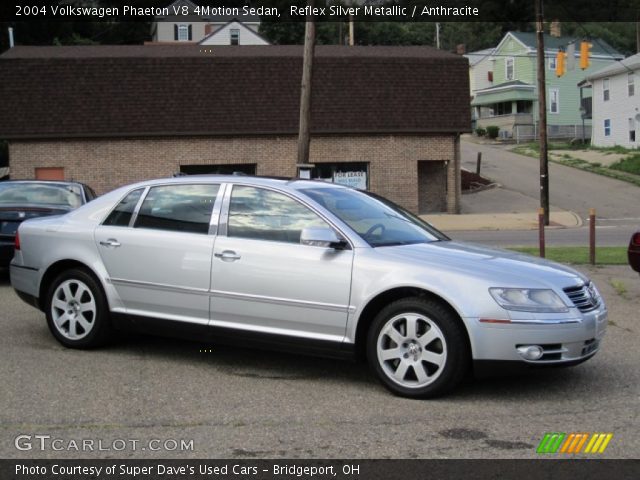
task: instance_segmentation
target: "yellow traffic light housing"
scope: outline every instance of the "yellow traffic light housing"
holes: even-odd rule
[[[566,58],[567,54],[561,49],[560,49],[557,54],[556,59],[556,65],[555,72],[558,77],[559,77],[563,76],[566,72]]]
[[[590,63],[591,49],[594,46],[590,42],[586,41],[582,41],[580,45],[580,68],[583,70],[589,67]]]

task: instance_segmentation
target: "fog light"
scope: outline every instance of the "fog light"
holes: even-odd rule
[[[526,360],[537,360],[541,358],[544,352],[541,346],[534,345],[524,345],[517,348],[518,353]]]

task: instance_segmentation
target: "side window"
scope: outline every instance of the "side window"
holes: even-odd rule
[[[138,189],[129,193],[116,207],[110,214],[103,223],[103,225],[116,226],[128,226],[133,213],[143,191],[143,189]]]
[[[150,189],[139,211],[134,227],[163,230],[207,234],[209,230],[210,218],[219,189],[219,185],[171,185],[154,187]]]
[[[234,186],[229,207],[228,236],[280,242],[299,243],[302,230],[308,227],[326,227],[327,223],[305,206],[283,194],[260,188],[240,186]]]

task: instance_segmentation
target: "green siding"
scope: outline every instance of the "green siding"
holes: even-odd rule
[[[559,92],[560,113],[556,114],[550,113],[548,109],[547,121],[551,125],[569,125],[580,124],[582,120],[579,112],[580,104],[580,90],[577,86],[578,83],[585,79],[588,74],[598,70],[616,61],[614,60],[597,60],[592,59],[590,67],[584,71],[579,68],[578,60],[576,57],[576,68],[572,71],[567,71],[566,74],[559,78],[556,76],[555,72],[547,68],[546,73],[546,77],[547,93],[550,89],[557,88]],[[547,94],[547,102],[549,105],[549,94]]]
[[[557,88],[559,92],[559,114],[549,113],[549,102],[550,96],[547,92],[547,117],[548,125],[578,125],[582,122],[579,110],[580,106],[580,91],[576,84],[585,79],[587,75],[617,61],[616,60],[592,59],[590,67],[583,72],[579,67],[579,60],[576,56],[576,68],[572,71],[568,71],[563,77],[559,78],[555,75],[555,71],[549,69],[549,59],[557,53],[547,50],[545,64],[546,84],[548,93],[550,88]],[[496,52],[493,72],[494,86],[497,86],[508,81],[505,75],[505,63],[509,55],[514,55],[514,79],[537,86],[537,60],[535,52],[530,52],[519,42],[509,36]],[[511,95],[495,94],[498,101],[518,100],[512,91]],[[534,107],[534,121],[537,121],[537,108]]]

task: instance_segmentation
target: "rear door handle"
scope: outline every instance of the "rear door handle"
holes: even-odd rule
[[[230,250],[226,250],[220,253],[215,253],[214,256],[221,259],[223,261],[230,262],[238,260],[242,257],[241,256]]]
[[[122,245],[115,239],[109,239],[105,241],[99,241],[100,245],[107,247],[112,247],[117,248],[115,247],[119,247]]]

